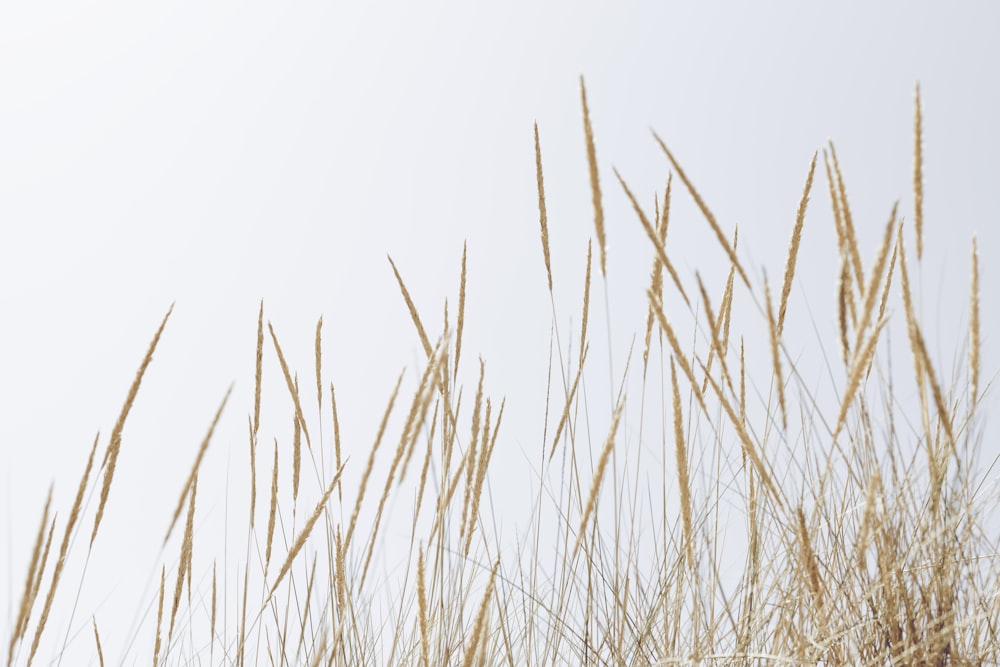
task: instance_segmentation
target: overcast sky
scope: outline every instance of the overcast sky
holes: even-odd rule
[[[0,600],[17,598],[48,485],[55,483],[54,506],[65,516],[95,434],[108,435],[153,333],[171,304],[175,307],[129,420],[108,512],[108,541],[93,556],[105,564],[136,548],[142,586],[159,570],[159,540],[212,415],[232,382],[235,387],[206,461],[217,476],[198,490],[205,512],[225,512],[225,471],[242,481],[246,474],[246,416],[252,409],[256,319],[260,299],[293,367],[310,388],[315,321],[323,315],[325,375],[336,384],[345,442],[357,459],[365,455],[397,374],[405,367],[411,392],[423,353],[388,262],[391,254],[425,320],[438,332],[445,298],[454,314],[463,242],[468,244],[468,300],[462,376],[471,391],[480,354],[486,362],[489,395],[507,399],[502,435],[511,476],[540,448],[552,312],[539,239],[532,126],[537,121],[542,144],[559,327],[578,326],[587,240],[594,235],[580,101],[580,76],[586,80],[608,225],[608,282],[595,281],[593,327],[603,347],[593,357],[594,439],[603,440],[610,391],[606,367],[621,374],[633,334],[642,333],[651,250],[611,168],[616,168],[648,209],[666,183],[668,163],[650,131],[666,140],[727,232],[740,228],[740,255],[759,287],[764,271],[778,277],[810,159],[831,138],[835,140],[866,261],[873,257],[894,200],[911,221],[914,86],[920,83],[924,112],[926,246],[920,294],[940,362],[951,372],[963,355],[971,237],[979,236],[986,378],[997,369],[997,272],[1000,90],[1000,11],[994,3],[879,2],[517,3],[4,3],[0,12],[0,501],[3,505]],[[825,178],[818,169],[789,318],[808,335],[815,326],[831,330],[837,258]],[[675,180],[674,258],[686,281],[699,269],[719,293],[728,263],[686,194]],[[288,397],[268,348],[269,436],[287,440]],[[89,574],[121,595],[124,576],[95,561]],[[12,602],[4,608],[4,647],[8,636]]]

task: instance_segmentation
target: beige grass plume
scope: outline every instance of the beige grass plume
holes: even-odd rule
[[[121,437],[125,422],[134,402],[144,374],[150,363],[155,349],[173,308],[173,303],[165,315],[150,344],[146,354],[137,372],[119,416],[113,428],[104,459],[105,463],[105,470],[98,508],[90,541],[91,547],[97,534],[104,512],[110,488],[114,475],[122,441]]]
[[[595,226],[600,254],[600,263],[602,276],[606,277],[606,241],[602,201],[593,131],[588,108],[584,80],[581,75],[580,82],[587,155],[591,189],[595,218]]]

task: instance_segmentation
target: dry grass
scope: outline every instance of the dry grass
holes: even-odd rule
[[[48,559],[59,520],[49,494],[34,539],[23,540],[28,572],[9,629],[8,664],[87,660],[93,664],[454,665],[619,665],[714,664],[1000,665],[1000,564],[997,539],[987,528],[998,502],[977,459],[983,431],[976,410],[990,386],[981,387],[982,342],[978,247],[972,241],[967,347],[960,369],[950,369],[930,354],[904,238],[915,234],[918,268],[923,254],[920,90],[915,104],[915,229],[895,204],[873,255],[859,247],[840,163],[831,142],[823,151],[838,274],[818,278],[838,290],[825,302],[813,300],[819,342],[794,337],[799,285],[816,277],[801,270],[805,222],[819,151],[813,153],[791,229],[780,292],[774,301],[766,279],[755,285],[737,255],[737,234],[727,235],[661,138],[653,135],[673,166],[649,216],[617,170],[613,170],[650,243],[648,299],[640,374],[626,370],[612,381],[612,409],[596,409],[588,360],[592,249],[587,249],[578,349],[550,352],[545,418],[523,473],[500,472],[494,457],[523,445],[500,429],[507,402],[492,395],[485,361],[461,373],[468,252],[463,245],[456,323],[447,310],[435,345],[394,262],[389,261],[424,353],[414,380],[396,379],[368,450],[342,438],[334,384],[324,413],[323,318],[317,320],[310,361],[316,384],[317,417],[306,419],[294,370],[269,323],[274,359],[265,359],[263,302],[258,310],[252,393],[247,392],[250,471],[246,497],[227,507],[227,522],[248,527],[245,548],[213,558],[195,492],[220,484],[201,466],[233,388],[226,392],[198,449],[177,501],[144,498],[143,521],[164,521],[168,540],[186,505],[183,535],[151,565],[150,588],[127,608],[139,610],[136,635],[126,646],[113,646],[97,632],[96,609],[82,609],[59,585],[69,562],[89,563],[115,471],[123,428],[167,321],[160,323],[112,430],[99,477],[93,470],[96,438],[67,518],[56,558]],[[673,172],[679,176],[726,254],[728,271],[680,273],[670,256],[691,250],[667,245]],[[606,277],[606,233],[593,129],[581,78],[584,135],[601,273]],[[557,314],[544,190],[538,125],[534,127],[534,150],[544,267],[553,315]],[[838,347],[845,364],[827,370],[836,395],[818,395],[808,356],[823,356]],[[893,371],[888,324],[903,320],[910,352],[902,374]],[[266,532],[255,530],[257,466],[271,483]],[[281,370],[286,391],[266,392],[262,366],[273,361]],[[100,616],[106,634],[113,608],[133,591],[112,591]],[[508,522],[507,509],[523,501],[530,509],[527,525]],[[274,458],[256,456],[259,437],[274,438]],[[49,622],[66,631],[64,641],[42,642]],[[463,400],[462,378],[475,377],[475,398]],[[367,496],[373,478],[385,480],[377,501]],[[550,432],[548,399],[555,384],[554,428]],[[398,400],[413,389],[407,412],[395,413]],[[94,514],[89,538],[79,524]],[[279,462],[289,479],[279,486]],[[747,290],[733,290],[737,274]],[[87,491],[99,502],[90,512]]]
[[[600,255],[600,264],[602,276],[606,276],[606,239],[603,208],[593,131],[587,102],[585,84],[581,75],[580,83],[586,146],[591,192],[595,218],[595,228]],[[540,188],[539,192],[540,202],[543,193]],[[545,243],[547,247],[547,232]]]

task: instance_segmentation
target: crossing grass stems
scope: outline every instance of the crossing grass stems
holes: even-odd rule
[[[1000,662],[998,546],[981,527],[998,500],[982,492],[983,471],[964,463],[975,460],[982,388],[978,249],[973,238],[966,385],[945,387],[928,349],[916,308],[906,238],[915,237],[917,268],[923,255],[922,116],[917,88],[913,162],[915,227],[907,227],[894,204],[872,264],[864,265],[840,161],[832,142],[821,149],[840,260],[832,317],[843,362],[835,401],[818,405],[789,350],[802,347],[786,331],[819,150],[813,152],[794,220],[777,302],[766,280],[755,285],[737,253],[738,229],[725,230],[663,139],[653,134],[669,165],[665,189],[650,217],[618,171],[613,171],[650,243],[653,265],[649,287],[641,385],[643,397],[668,383],[660,441],[673,444],[674,472],[642,491],[657,500],[651,531],[620,505],[628,495],[606,493],[610,478],[625,489],[639,458],[622,451],[621,417],[641,402],[620,391],[595,460],[584,454],[587,424],[602,422],[579,389],[586,374],[592,250],[589,243],[578,356],[551,351],[550,367],[568,369],[546,388],[545,435],[534,470],[538,482],[530,528],[507,545],[483,502],[504,411],[488,393],[486,364],[481,358],[471,414],[458,385],[465,319],[467,252],[462,249],[457,326],[451,326],[446,306],[442,332],[434,344],[398,265],[389,263],[426,357],[378,500],[365,497],[402,387],[402,373],[392,390],[367,458],[343,459],[336,396],[330,382],[331,444],[323,441],[322,317],[316,325],[314,369],[321,449],[333,445],[333,472],[317,462],[297,380],[271,323],[266,324],[289,402],[290,432],[275,433],[266,532],[255,529],[265,346],[263,302],[257,320],[253,405],[249,418],[248,546],[241,558],[211,563],[210,604],[191,608],[196,494],[203,459],[233,388],[226,392],[182,486],[164,542],[188,506],[177,561],[160,563],[155,622],[139,628],[149,634],[150,655],[127,654],[136,648],[102,646],[97,610],[89,611],[97,662],[325,665],[732,664],[984,665]],[[174,306],[170,307],[149,345],[112,432],[94,480],[95,438],[54,559],[48,558],[56,526],[50,493],[43,509],[7,649],[8,665],[58,658],[68,647],[46,632],[53,606],[72,604],[61,579],[67,558],[89,559],[109,500],[127,417]],[[687,189],[729,265],[724,292],[714,305],[703,275],[682,278],[672,261],[667,229],[675,174]],[[412,501],[407,574],[394,592],[395,611],[376,618],[370,570],[387,501],[397,496]],[[897,274],[920,414],[912,431],[898,431],[884,392],[899,392],[884,368],[892,283]],[[720,554],[721,483],[698,488],[715,473],[700,453],[732,445],[742,460],[735,491],[725,498],[745,521],[747,558],[737,563]],[[601,279],[609,272],[595,128],[580,79],[583,125]],[[747,378],[745,336],[732,334],[735,301],[752,302],[766,327],[764,375]],[[552,228],[545,200],[541,132],[534,124],[534,148],[542,257],[557,337]],[[323,492],[292,540],[275,539],[282,514],[299,503],[299,468],[312,460]],[[240,618],[219,620],[216,572],[239,588]],[[100,488],[89,542],[76,543],[86,490]],[[770,442],[783,439],[813,443],[798,459],[782,460]],[[676,330],[700,326],[702,341],[685,350]],[[790,470],[805,471],[798,497],[780,482]],[[747,385],[770,388],[767,402],[748,405]],[[360,472],[357,494],[345,504],[343,478]],[[279,485],[279,461],[294,468],[293,489]],[[737,567],[736,590],[724,590],[720,570]],[[377,508],[373,525],[359,521],[366,508]],[[420,475],[405,476],[414,455]],[[556,525],[543,541],[542,521]],[[183,632],[174,629],[186,605]]]

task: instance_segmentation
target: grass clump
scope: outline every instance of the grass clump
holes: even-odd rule
[[[495,478],[491,465],[507,403],[489,395],[485,360],[480,359],[471,410],[458,381],[464,331],[467,257],[463,249],[456,325],[446,313],[440,333],[421,318],[397,263],[388,260],[424,352],[419,380],[408,401],[399,375],[367,452],[344,458],[334,385],[325,406],[321,317],[316,326],[314,368],[318,421],[308,419],[299,383],[270,321],[266,327],[284,382],[291,423],[274,435],[274,457],[259,456],[264,355],[264,308],[258,312],[252,408],[248,416],[250,475],[245,549],[194,577],[197,500],[201,463],[233,389],[226,392],[197,454],[167,527],[165,545],[187,506],[178,557],[152,566],[160,581],[136,640],[124,647],[102,646],[96,612],[72,612],[62,643],[47,626],[52,604],[71,604],[59,585],[67,557],[91,559],[122,443],[122,428],[171,311],[157,329],[107,445],[90,543],[73,550],[87,489],[95,490],[93,444],[55,559],[48,559],[57,521],[46,501],[7,648],[8,664],[56,661],[72,652],[100,661],[164,664],[453,665],[814,664],[903,665],[1000,664],[1000,557],[985,522],[997,507],[979,464],[980,353],[978,251],[972,240],[969,355],[951,387],[931,358],[915,303],[905,238],[915,234],[917,262],[923,255],[921,112],[917,95],[914,168],[916,226],[911,232],[894,204],[871,266],[864,266],[841,167],[832,143],[821,149],[840,260],[831,326],[844,368],[831,374],[837,394],[828,400],[815,392],[804,362],[791,354],[786,326],[819,151],[813,153],[797,209],[777,301],[766,278],[757,286],[738,257],[738,230],[724,230],[661,137],[653,135],[671,168],[651,216],[614,171],[648,239],[652,256],[641,375],[626,369],[607,415],[586,403],[592,248],[588,245],[578,352],[551,352],[548,385],[542,447],[532,456],[530,517],[510,538],[490,489],[531,484]],[[686,187],[728,261],[724,292],[715,305],[701,273],[685,279],[674,266],[667,237],[674,173]],[[592,123],[581,79],[584,134],[602,280],[607,284],[606,228]],[[534,147],[542,252],[555,334],[558,330],[540,136],[535,124]],[[385,524],[396,499],[410,510],[407,526],[392,535],[398,572],[369,575],[387,541]],[[909,372],[905,390],[893,370],[889,322],[905,323]],[[646,396],[660,390],[661,429],[645,442]],[[261,484],[271,480],[266,527],[255,519],[259,467]],[[238,614],[220,614],[219,582],[236,590]],[[594,455],[587,451],[591,425],[608,423]],[[279,462],[287,456],[293,471],[291,490],[279,483]],[[300,468],[312,462],[317,488],[300,487]],[[747,326],[733,304],[744,304],[761,319]],[[638,414],[640,443],[620,425]],[[912,416],[899,394],[916,397]],[[345,479],[357,480],[357,493],[345,493]],[[642,399],[625,391],[636,382]]]

